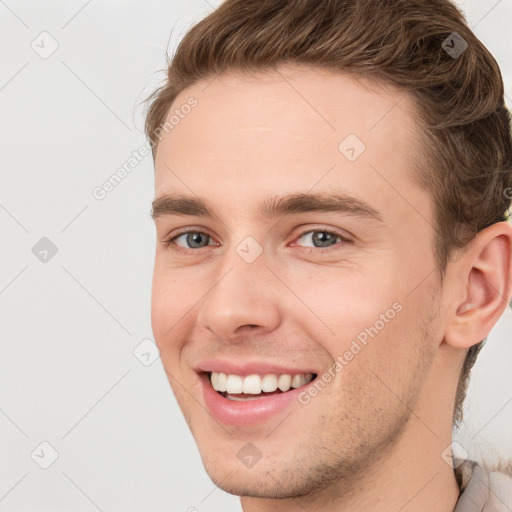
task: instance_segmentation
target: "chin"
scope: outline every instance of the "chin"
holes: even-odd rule
[[[255,469],[242,471],[232,468],[226,472],[227,467],[221,471],[215,471],[205,466],[206,471],[211,479],[219,488],[228,493],[236,496],[245,497],[276,499],[297,498],[311,493],[313,489],[310,485],[299,484],[298,474],[289,481],[276,478],[269,471],[262,470],[255,472]]]

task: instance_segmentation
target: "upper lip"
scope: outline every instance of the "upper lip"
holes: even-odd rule
[[[253,361],[238,361],[222,359],[211,359],[202,361],[196,366],[196,371],[201,372],[212,372],[212,371],[235,375],[245,376],[253,374],[265,375],[266,374],[306,374],[308,373],[317,374],[318,372],[310,367],[293,368],[289,366],[282,365],[271,362]]]

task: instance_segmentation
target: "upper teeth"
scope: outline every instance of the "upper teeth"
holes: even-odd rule
[[[249,375],[245,377],[213,371],[211,374],[210,379],[212,386],[216,391],[225,392],[232,394],[259,394],[262,392],[271,392],[275,391],[279,388],[283,392],[287,391],[291,388],[297,388],[306,384],[312,380],[313,374],[309,373],[305,374],[282,374],[278,375],[274,374],[266,374],[262,376],[255,374]]]

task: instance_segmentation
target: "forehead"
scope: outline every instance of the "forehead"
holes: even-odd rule
[[[156,197],[172,191],[227,200],[242,205],[251,197],[304,192],[314,187],[318,191],[335,188],[357,196],[365,195],[380,203],[396,199],[401,192],[414,201],[425,202],[425,192],[415,187],[413,172],[419,140],[419,128],[413,101],[408,95],[384,85],[321,69],[292,66],[283,66],[274,71],[252,74],[230,73],[196,83],[179,94],[168,113],[168,120],[178,109],[179,121],[161,138],[156,159]],[[191,98],[198,102],[194,108],[180,110]]]

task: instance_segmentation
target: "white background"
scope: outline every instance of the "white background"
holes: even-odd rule
[[[1,512],[55,511],[184,511],[194,506],[199,512],[237,510],[239,500],[216,488],[205,473],[194,442],[176,404],[159,359],[146,368],[132,353],[145,338],[152,338],[150,319],[150,292],[155,232],[149,214],[153,191],[152,156],[147,156],[102,202],[94,198],[91,190],[105,182],[144,142],[141,100],[161,82],[167,44],[171,52],[186,30],[220,3],[205,0],[155,1],[84,0],[0,1],[2,59],[0,69],[0,135],[2,140],[0,203],[1,248],[0,295],[1,314],[0,401],[1,450],[0,505]],[[512,440],[506,436],[512,422],[512,314],[508,309],[489,337],[474,372],[464,428],[456,437],[478,459],[512,454]],[[512,107],[512,45],[510,39],[512,0],[486,2],[475,0],[461,3],[474,30],[500,62],[506,83],[508,105]],[[45,60],[30,47],[45,30],[59,43],[56,51]],[[46,264],[37,259],[31,249],[42,237],[48,237],[59,250]],[[58,458],[47,470],[38,466],[51,458],[51,449],[39,444],[46,440],[58,453]]]

